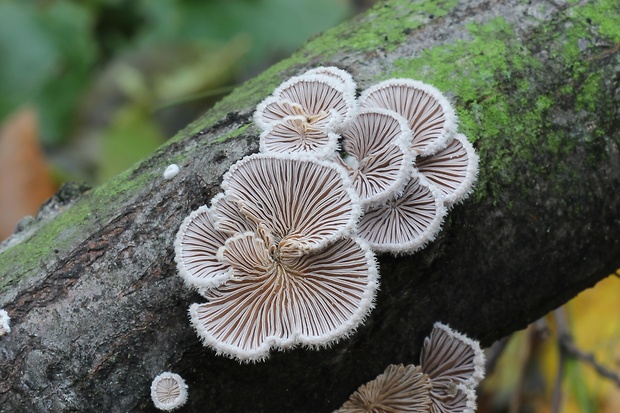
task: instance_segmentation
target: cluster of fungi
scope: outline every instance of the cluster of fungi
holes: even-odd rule
[[[475,389],[484,376],[484,367],[485,357],[478,343],[438,322],[434,326],[430,336],[425,339],[420,359],[420,365],[391,365],[375,379],[361,386],[335,413],[381,413],[385,412],[440,413],[474,413],[476,408],[476,398]]]
[[[286,81],[258,106],[253,119],[260,130],[260,151],[235,163],[223,177],[222,190],[210,203],[191,213],[181,225],[175,243],[175,258],[180,276],[207,301],[190,305],[190,320],[204,343],[219,353],[244,362],[264,360],[272,349],[327,346],[353,333],[373,308],[379,277],[375,253],[412,254],[434,239],[449,208],[467,196],[477,175],[477,155],[465,136],[457,132],[456,114],[445,97],[435,87],[409,79],[391,79],[372,86],[356,97],[356,84],[348,72],[334,67],[318,67]]]

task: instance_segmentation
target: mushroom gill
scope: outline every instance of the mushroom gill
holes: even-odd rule
[[[377,107],[389,109],[398,113],[408,120],[413,136],[412,148],[417,155],[427,156],[444,147],[449,139],[455,132],[457,124],[457,119],[453,108],[441,92],[434,87],[419,81],[408,79],[390,79],[372,86],[363,92],[359,99],[361,107]]]
[[[301,255],[290,254],[266,242],[267,238],[248,232],[229,239],[220,251],[220,259],[232,267],[234,274],[230,281],[216,289],[205,292],[206,303],[192,305],[190,309],[191,320],[204,343],[218,352],[243,361],[255,361],[267,358],[270,348],[289,348],[299,344],[314,347],[328,345],[350,334],[363,320],[372,307],[377,284],[378,275],[374,255],[363,242],[347,238],[339,240],[320,251]]]
[[[449,142],[445,148],[432,155],[424,157],[419,157],[416,161],[416,166],[419,172],[427,178],[429,182],[436,186],[440,191],[446,206],[450,206],[466,198],[470,191],[477,177],[478,167],[478,157],[475,152],[473,147],[464,134],[456,134]]]
[[[385,204],[369,208],[360,220],[358,228],[358,235],[367,242],[376,252],[389,252],[395,254],[407,254],[412,253],[422,248],[435,237],[441,228],[441,224],[446,213],[441,197],[433,186],[428,183],[424,177],[415,175],[405,187],[401,195],[386,202]]]
[[[343,162],[353,179],[353,185],[359,195],[364,207],[381,204],[389,199],[399,195],[412,172],[412,159],[409,147],[411,143],[411,132],[404,118],[394,112],[383,109],[372,108],[361,111],[342,135],[342,149],[347,155]]]

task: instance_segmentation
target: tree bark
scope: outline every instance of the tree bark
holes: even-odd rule
[[[190,399],[181,412],[328,412],[339,407],[354,390],[393,363],[417,364],[421,342],[435,321],[441,321],[487,345],[544,315],[620,267],[620,103],[620,11],[607,0],[587,2],[498,0],[492,1],[392,1],[378,4],[374,9],[312,40],[302,50],[242,86],[139,165],[93,190],[67,185],[45,205],[36,219],[22,223],[20,231],[0,246],[0,306],[10,314],[12,332],[0,339],[0,412],[155,412],[149,396],[150,381],[160,372],[170,370],[186,378]],[[460,117],[460,129],[473,141],[480,158],[480,176],[472,196],[451,210],[437,239],[423,250],[405,257],[381,256],[381,286],[372,315],[355,334],[326,350],[297,349],[273,354],[265,363],[240,364],[203,347],[188,322],[187,307],[203,298],[185,288],[173,262],[173,240],[182,219],[217,193],[222,175],[235,161],[257,150],[258,129],[250,121],[254,107],[285,79],[318,65],[336,65],[351,72],[362,89],[389,77],[412,77],[434,85],[449,95]],[[181,165],[181,174],[169,181],[162,178],[163,169],[172,162]]]

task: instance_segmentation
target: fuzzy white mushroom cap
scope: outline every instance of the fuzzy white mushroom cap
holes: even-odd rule
[[[410,79],[389,79],[366,89],[359,98],[361,107],[379,107],[389,109],[398,113],[408,120],[413,136],[412,148],[417,155],[428,156],[443,148],[455,132],[457,127],[457,118],[454,110],[444,95],[436,88],[422,82]]]
[[[229,239],[220,251],[220,259],[233,267],[234,275],[226,284],[204,293],[207,303],[193,304],[189,312],[192,323],[205,344],[215,349],[218,353],[247,362],[265,359],[272,348],[286,349],[299,345],[314,347],[327,346],[351,334],[365,318],[374,305],[374,298],[378,283],[377,265],[371,249],[362,241],[349,238],[338,240],[319,251],[298,256],[270,248],[263,239],[251,231]]]
[[[225,175],[222,184],[226,197],[238,207],[247,220],[263,227],[282,248],[296,248],[302,253],[317,250],[338,239],[347,236],[353,232],[362,212],[359,198],[346,171],[334,162],[322,161],[315,158],[301,155],[280,155],[256,154],[247,157],[233,165]],[[225,222],[220,222],[220,227],[226,226]]]
[[[477,342],[453,330],[441,323],[436,322],[430,336],[425,339],[421,359],[421,366],[390,365],[383,374],[359,388],[341,408],[333,413],[368,413],[399,412],[432,413],[474,413],[476,409],[476,397],[475,388],[484,375],[484,356]]]
[[[453,330],[447,325],[437,322],[434,327],[429,337],[425,339],[422,350],[420,363],[422,369],[431,379],[432,386],[431,397],[433,407],[432,412],[443,413],[461,412],[468,413],[473,413],[476,407],[475,398],[476,400],[475,389],[484,376],[485,357],[478,342],[469,338],[464,335]]]
[[[467,387],[476,387],[484,377],[485,356],[478,342],[452,329],[447,325],[437,322],[434,327],[429,337],[425,339],[421,354],[421,366],[425,373],[430,376],[435,384],[441,384],[446,387],[453,383],[460,383]]]
[[[227,238],[216,254],[217,263],[233,270],[230,278],[222,285],[200,291],[207,299],[207,303],[191,305],[189,313],[192,323],[205,344],[218,352],[243,361],[254,361],[266,358],[272,348],[287,348],[299,345],[315,347],[328,345],[352,333],[372,308],[378,281],[377,265],[374,254],[366,243],[352,236],[361,213],[360,201],[345,170],[334,163],[307,156],[255,154],[245,158],[233,165],[223,179],[224,194],[216,197],[212,202],[213,219],[206,223],[207,214],[199,227],[219,231]]]
[[[0,337],[1,337],[11,332],[10,323],[10,318],[8,314],[4,309],[0,309]]]
[[[260,135],[260,151],[263,153],[305,153],[316,156],[320,158],[326,158],[332,155],[337,150],[340,137],[337,133],[329,132],[308,122],[304,116],[288,116],[278,122],[274,122],[271,126]],[[327,130],[334,129],[327,126]]]
[[[151,397],[156,408],[166,411],[171,411],[181,406],[186,403],[188,395],[187,391],[188,387],[182,377],[175,373],[165,372],[157,376],[153,381],[151,385]]]
[[[344,160],[347,169],[353,180],[353,184],[365,208],[382,203],[400,194],[413,171],[411,151],[408,149],[411,145],[411,131],[403,117],[392,111],[379,108],[362,109],[342,135],[342,148],[347,156]]]
[[[303,76],[320,75],[326,76],[330,77],[339,82],[342,86],[342,90],[350,96],[354,96],[356,92],[356,83],[350,73],[342,69],[333,66],[329,66],[325,67],[321,66],[322,67],[317,67],[304,72]]]
[[[462,134],[456,134],[449,142],[445,148],[432,155],[425,157],[418,157],[416,163],[419,173],[426,177],[428,181],[438,188],[447,207],[449,207],[467,198],[472,189],[473,185],[477,178],[478,170],[478,158],[472,145],[468,140],[466,136]]]
[[[430,412],[431,401],[430,396],[431,385],[429,377],[417,366],[411,365],[406,366],[402,365],[389,365],[386,370],[375,379],[359,387],[336,413],[409,412],[413,413]]]
[[[175,260],[179,274],[190,287],[200,289],[215,287],[227,281],[232,275],[232,269],[226,264],[217,259],[217,252],[225,243],[228,236],[215,228],[215,214],[208,206],[203,206],[194,211],[185,219],[177,233],[175,244]]]
[[[259,104],[254,115],[254,121],[261,129],[266,130],[274,123],[279,122],[290,116],[302,116],[308,124],[328,132],[337,132],[339,128],[344,127],[355,115],[357,104],[354,95],[342,81],[331,75],[323,74],[309,74],[294,77],[281,84],[272,95]]]
[[[388,201],[384,204],[368,209],[360,220],[358,227],[358,235],[367,242],[376,252],[388,252],[394,254],[410,254],[424,247],[428,242],[432,241],[440,230],[446,211],[441,196],[436,188],[430,184],[424,177],[414,173],[413,178],[408,182],[401,195]]]

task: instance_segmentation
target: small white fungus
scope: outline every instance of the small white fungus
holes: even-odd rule
[[[151,386],[151,397],[156,408],[166,411],[171,411],[183,405],[187,400],[187,386],[182,377],[177,374],[169,372],[163,372],[154,379]]]
[[[178,174],[180,170],[179,166],[175,164],[170,164],[166,169],[163,174],[164,179],[169,180],[173,178]]]
[[[0,337],[10,333],[11,330],[9,325],[10,319],[10,318],[5,310],[1,309],[0,310]]]

